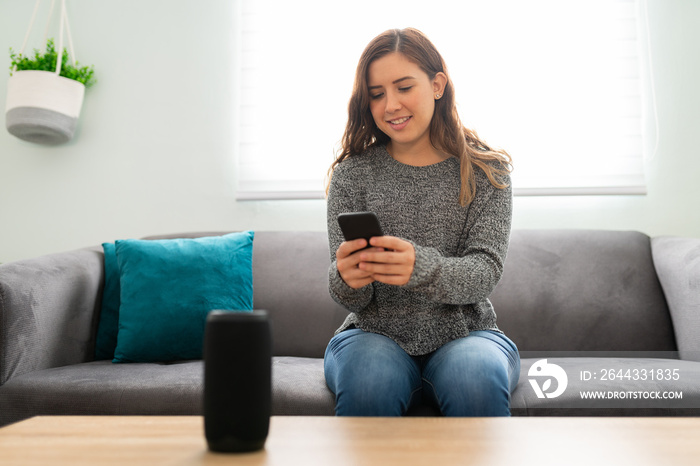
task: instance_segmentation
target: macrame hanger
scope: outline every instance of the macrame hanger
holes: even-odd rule
[[[46,46],[51,22],[53,15],[55,3],[55,0],[51,0],[48,17],[47,18],[43,40],[41,46],[42,53],[45,54],[46,50]]]
[[[67,34],[69,46],[73,64],[75,64],[75,56],[73,46],[72,38],[68,21],[65,0],[61,0],[60,28],[59,33],[58,53],[57,58],[56,75],[60,75],[62,63],[63,49],[63,42],[64,28]]]
[[[24,38],[19,54],[23,56],[26,46],[27,42],[35,20],[39,5],[42,0],[37,0],[34,7],[29,26]],[[12,70],[13,74],[16,70],[16,66],[15,65]],[[46,39],[43,41],[46,42]],[[48,28],[48,23],[47,26]]]
[[[63,47],[63,41],[64,27],[67,35],[71,61],[75,65],[75,55],[71,32],[67,14],[65,0],[61,0],[60,22],[59,31],[59,37],[57,53],[57,62],[55,74],[60,75],[62,63]],[[23,55],[32,29],[34,24],[41,0],[36,0],[29,26],[24,38],[20,51],[20,55]],[[55,0],[51,0],[51,2],[42,45],[42,53],[46,53],[46,45],[50,26],[55,4]],[[14,66],[12,72],[16,72],[16,66]]]
[[[55,74],[58,76],[61,70],[63,51],[63,36],[65,16],[65,0],[61,0],[61,7],[59,27],[59,38],[57,52],[57,61]]]
[[[73,43],[69,20],[66,7],[65,6],[65,0],[61,0],[63,1],[63,6],[65,21],[65,26],[68,39],[69,48],[70,52],[70,59],[73,65],[76,66],[76,61]]]

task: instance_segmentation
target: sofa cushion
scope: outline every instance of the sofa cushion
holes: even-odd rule
[[[117,261],[116,251],[114,243],[103,243],[104,263],[104,285],[101,303],[101,307],[95,345],[95,359],[99,360],[106,359],[113,359],[117,342],[118,328],[120,294],[119,277],[119,269]]]
[[[253,252],[254,308],[268,311],[271,326],[273,345],[273,354],[277,356],[315,357],[322,358],[328,343],[336,330],[347,316],[348,311],[332,299],[328,290],[328,270],[330,259],[328,239],[326,231],[256,231]],[[194,238],[198,237],[225,234],[221,232],[190,232],[167,235],[151,236],[144,239]]]
[[[252,310],[252,255],[253,231],[216,237],[148,241],[142,240],[121,240],[116,242],[116,254],[119,267],[120,293],[119,328],[114,362],[134,362],[169,361],[201,358],[206,317],[210,310]]]
[[[0,388],[0,426],[38,415],[203,415],[203,362],[153,363],[116,364],[105,360],[35,371],[13,378]],[[523,359],[520,380],[512,398],[512,415],[563,415],[584,416],[607,415],[700,415],[700,369],[697,362],[655,359],[557,358],[549,361],[560,365],[571,376],[565,393],[556,398],[538,399],[529,382],[529,369],[537,359]],[[322,358],[274,357],[272,367],[272,415],[334,415],[334,396],[325,384]],[[671,390],[683,392],[683,399],[660,403],[645,399],[614,400],[593,402],[582,400],[579,394],[581,390],[642,390],[646,391],[669,390],[669,385],[650,380],[633,385],[626,381],[583,381],[576,377],[581,371],[598,372],[603,368],[622,366],[640,369],[679,369],[680,379],[673,383]],[[409,414],[436,415],[426,405]]]
[[[104,360],[32,372],[15,378],[0,387],[0,426],[36,415],[203,415],[203,360],[172,363],[150,363],[116,364]],[[272,415],[334,415],[334,397],[325,384],[322,359],[314,358],[274,357],[272,363]]]
[[[271,320],[274,354],[281,356],[323,357],[326,346],[349,312],[332,299],[328,290],[328,269],[330,265],[329,247],[326,231],[318,232],[256,232],[256,240],[253,248],[254,304],[255,308],[268,310]]]
[[[513,232],[502,278],[491,297],[498,318],[497,324],[516,344],[521,351],[676,351],[675,340],[669,311],[652,260],[650,238],[638,232],[569,230],[519,230]]]
[[[691,238],[669,237],[660,237],[652,239],[652,247],[654,263],[658,276],[663,288],[673,321],[680,357],[687,360],[700,361],[700,240]]]
[[[333,394],[328,388],[325,381],[323,359],[318,358],[274,357],[272,367],[273,380],[272,395],[272,413],[278,415],[334,415],[335,399]]]

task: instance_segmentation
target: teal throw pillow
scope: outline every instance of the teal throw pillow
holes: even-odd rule
[[[119,270],[114,243],[102,243],[104,254],[104,283],[101,309],[96,337],[95,352],[95,360],[113,359],[117,341],[119,310],[120,293],[119,278]]]
[[[213,309],[253,311],[252,259],[253,231],[220,236],[191,239],[149,240],[119,240],[115,244],[120,280],[120,300],[118,337],[113,362],[160,362],[201,358],[207,313]]]

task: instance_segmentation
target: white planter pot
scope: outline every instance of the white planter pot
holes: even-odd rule
[[[6,107],[6,126],[8,131],[16,137],[30,142],[50,145],[64,143],[72,138],[76,128],[82,105],[85,90],[85,86],[80,82],[59,76],[52,71],[15,71],[8,81],[8,87]]]

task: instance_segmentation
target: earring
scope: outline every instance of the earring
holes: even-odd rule
[[[440,94],[436,94],[435,98],[438,99],[440,99],[442,95]]]

